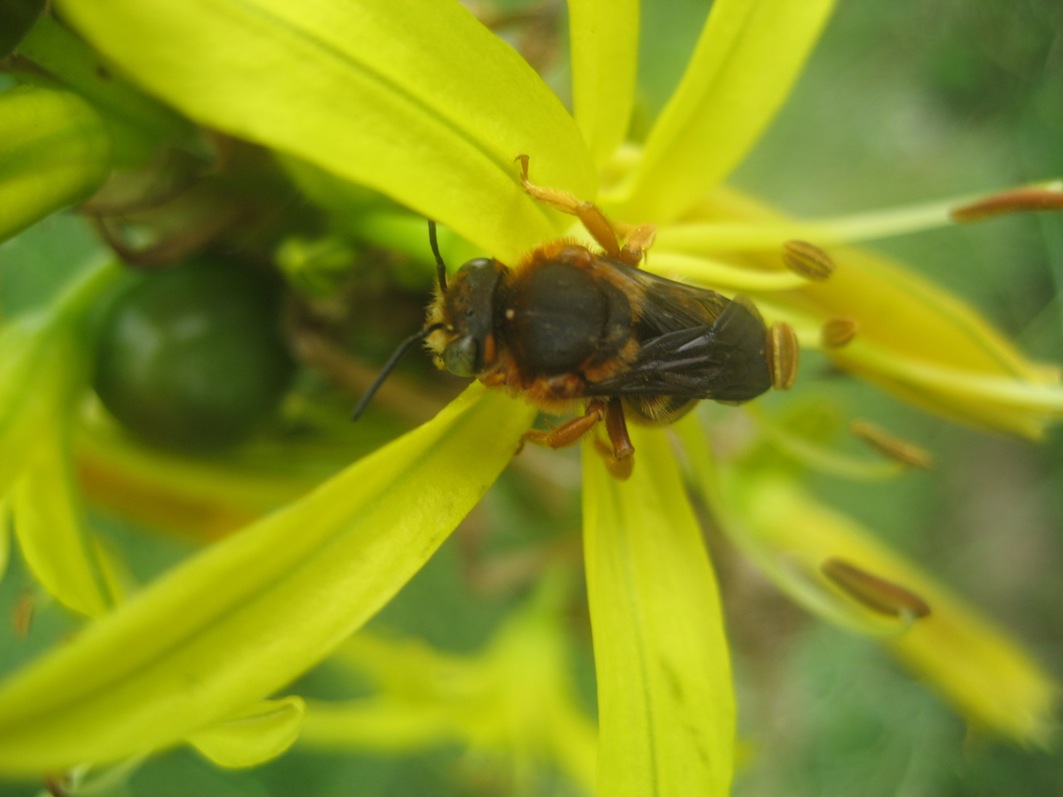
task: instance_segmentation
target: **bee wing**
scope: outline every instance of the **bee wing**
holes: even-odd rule
[[[713,321],[670,331],[643,339],[634,362],[621,373],[588,386],[586,394],[592,396],[665,396],[690,399],[712,399],[724,401],[746,401],[770,389],[771,378],[765,352],[767,339],[763,322],[742,304],[729,301],[709,291],[703,291],[711,297],[719,297],[721,309]]]
[[[728,299],[711,290],[673,281],[642,270],[618,264],[620,274],[631,284],[633,292],[641,296],[642,300],[639,304],[639,325],[644,331],[642,337],[649,337],[706,325],[712,325],[730,303]]]

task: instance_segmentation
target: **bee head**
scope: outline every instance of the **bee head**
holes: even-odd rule
[[[466,262],[452,278],[442,297],[442,317],[444,342],[439,353],[444,368],[455,375],[466,377],[476,377],[494,358],[493,315],[495,293],[502,271],[502,265],[493,259],[479,258]]]
[[[423,328],[409,337],[398,346],[356,406],[352,416],[356,421],[406,351],[419,343],[424,343],[434,354],[437,365],[458,376],[475,377],[494,361],[496,351],[493,330],[494,324],[493,311],[495,292],[504,268],[498,261],[485,258],[470,260],[461,267],[451,280],[447,279],[446,267],[438,248],[435,222],[428,221],[430,245],[436,261],[438,286],[435,299],[429,309],[427,322]]]

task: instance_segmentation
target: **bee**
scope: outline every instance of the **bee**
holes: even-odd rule
[[[434,222],[429,222],[429,240],[437,264],[438,290],[428,310],[426,326],[399,346],[355,410],[356,418],[405,350],[423,340],[438,367],[522,398],[550,414],[563,414],[582,404],[584,412],[548,430],[531,429],[521,440],[556,448],[572,444],[603,421],[610,444],[596,443],[617,478],[630,476],[634,451],[627,430],[627,420],[656,426],[676,421],[702,399],[734,404],[752,399],[772,388],[789,388],[795,374],[797,351],[795,335],[783,324],[768,329],[753,304],[743,297],[728,299],[713,291],[669,280],[639,268],[656,234],[653,225],[634,227],[612,224],[596,206],[559,189],[538,186],[528,180],[528,156],[521,155],[520,183],[530,197],[577,217],[602,251],[595,250],[569,238],[538,245],[511,268],[492,257],[468,260],[449,280],[438,246]]]

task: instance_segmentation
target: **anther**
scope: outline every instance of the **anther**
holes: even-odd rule
[[[830,277],[836,267],[831,257],[823,250],[809,242],[797,240],[789,240],[784,243],[782,258],[783,262],[789,270],[811,281],[823,281]]]
[[[832,350],[841,348],[849,344],[859,332],[859,325],[856,320],[848,317],[831,318],[822,325],[820,333],[821,342],[824,349]]]
[[[830,558],[822,563],[820,570],[833,584],[864,606],[880,614],[896,617],[924,618],[931,613],[930,606],[919,596],[906,588],[891,582],[838,558]]]
[[[772,385],[776,390],[786,390],[793,386],[797,374],[799,358],[799,346],[797,337],[792,327],[783,322],[775,322],[769,329],[767,339],[767,356]]]
[[[1063,182],[1058,181],[1047,186],[1019,188],[1002,192],[951,210],[950,217],[957,222],[971,222],[990,217],[1012,213],[1063,209]]]
[[[904,465],[928,469],[932,466],[933,457],[930,453],[913,443],[904,440],[868,422],[857,420],[850,423],[850,432],[854,435],[870,445],[884,455]]]

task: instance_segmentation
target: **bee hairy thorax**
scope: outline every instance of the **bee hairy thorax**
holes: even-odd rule
[[[495,330],[501,345],[510,352],[513,361],[507,385],[512,388],[511,378],[516,375],[523,390],[535,383],[560,400],[577,394],[585,380],[592,379],[604,369],[611,370],[631,355],[630,336],[634,315],[628,295],[599,272],[608,271],[596,265],[599,258],[581,245],[561,244],[536,250],[529,261],[508,272],[497,288]]]

